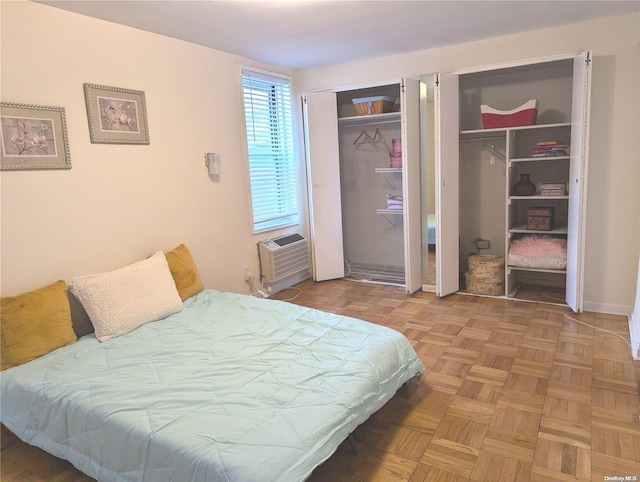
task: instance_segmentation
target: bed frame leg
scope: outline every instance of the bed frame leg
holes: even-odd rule
[[[357,438],[354,434],[355,433],[350,433],[347,439],[348,440],[352,450],[353,454],[357,456],[358,454],[358,452],[354,442]]]

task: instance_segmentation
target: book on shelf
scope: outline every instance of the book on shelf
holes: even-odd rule
[[[558,141],[541,141],[536,144],[536,147],[531,150],[531,157],[542,157],[565,156],[569,156],[569,145]]]

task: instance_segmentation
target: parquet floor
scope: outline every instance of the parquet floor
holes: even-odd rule
[[[634,362],[624,339],[565,318],[566,307],[540,303],[515,302],[454,294],[441,300],[428,292],[409,296],[394,287],[339,280],[319,283],[307,281],[298,285],[303,292],[291,302],[360,318],[397,329],[410,339],[427,368],[417,381],[401,388],[391,401],[356,430],[357,457],[346,442],[309,477],[311,482],[420,481],[574,481],[637,480],[640,476],[640,405],[638,388],[640,362]],[[5,436],[1,453],[2,481],[91,481],[65,462]],[[629,338],[627,317],[587,313],[570,315],[584,322]],[[288,289],[277,296],[284,299],[296,293]]]

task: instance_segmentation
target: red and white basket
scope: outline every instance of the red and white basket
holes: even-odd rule
[[[538,106],[538,101],[534,99],[527,102],[521,106],[511,110],[502,111],[491,107],[485,104],[481,105],[481,113],[483,129],[497,128],[501,128],[534,125],[536,121]]]

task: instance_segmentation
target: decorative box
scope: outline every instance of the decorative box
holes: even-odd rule
[[[566,183],[562,182],[563,183],[541,183],[541,190],[540,195],[556,196],[564,196],[566,193]]]
[[[392,151],[391,150],[389,154],[390,158],[390,167],[393,168],[402,168],[402,155],[400,152],[399,154]]]
[[[527,102],[521,106],[511,110],[502,111],[491,107],[485,104],[481,105],[481,113],[483,129],[534,125],[537,117],[538,101],[534,99]]]
[[[395,99],[390,97],[382,96],[376,96],[372,97],[358,98],[351,99],[356,109],[356,113],[359,115],[366,115],[386,113],[392,112]]]
[[[527,209],[526,216],[526,229],[531,230],[550,231],[554,229],[554,207],[531,207]]]

